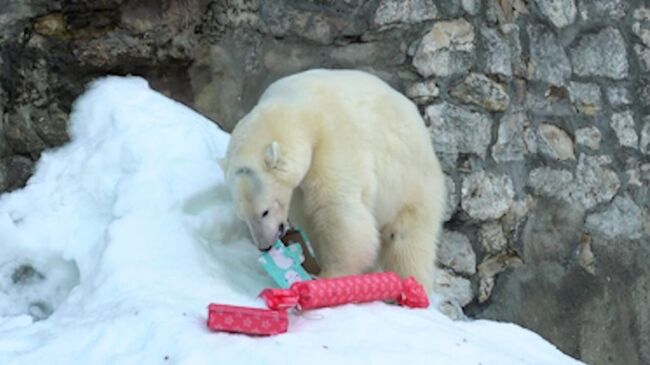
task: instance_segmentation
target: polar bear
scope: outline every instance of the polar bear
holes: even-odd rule
[[[287,220],[303,228],[311,242],[321,270],[319,277],[330,277],[359,274],[377,270],[392,271],[403,277],[414,276],[431,294],[438,241],[446,195],[444,177],[425,124],[416,107],[411,101],[374,75],[358,70],[313,69],[290,75],[275,81],[264,91],[257,103],[236,125],[232,132],[225,157],[220,161],[232,196],[237,216],[247,224],[254,242],[260,250],[267,250],[288,228]]]

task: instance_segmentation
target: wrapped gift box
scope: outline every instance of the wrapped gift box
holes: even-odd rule
[[[208,328],[215,331],[250,334],[251,335],[273,335],[287,332],[288,324],[288,318],[286,310],[275,310],[234,306],[230,305],[214,304],[210,304],[208,308]]]

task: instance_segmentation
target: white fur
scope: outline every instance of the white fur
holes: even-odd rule
[[[232,133],[225,164],[227,177],[233,192],[239,216],[248,222],[252,231],[265,223],[254,220],[259,211],[276,204],[270,226],[286,221],[289,204],[291,221],[304,228],[312,243],[324,277],[354,274],[372,270],[377,262],[383,270],[394,271],[403,276],[414,275],[431,293],[434,260],[445,202],[444,178],[424,123],[414,104],[377,77],[361,71],[320,69],[298,73],[279,80],[269,86],[256,105],[236,126]],[[250,179],[260,181],[262,187],[256,190],[242,190],[241,185],[250,185]],[[253,171],[253,176],[233,173],[243,166]]]

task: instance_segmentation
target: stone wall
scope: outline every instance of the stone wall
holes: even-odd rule
[[[23,185],[41,151],[67,141],[66,123],[71,104],[91,78],[107,74],[135,74],[145,76],[154,88],[200,111],[228,131],[253,104],[267,85],[282,76],[314,67],[357,68],[373,72],[413,99],[421,108],[446,173],[450,196],[439,261],[442,268],[437,288],[448,298],[442,309],[457,317],[461,307],[469,317],[514,321],[541,334],[569,354],[592,364],[650,364],[650,227],[650,4],[640,0],[259,0],[117,0],[81,1],[9,0],[0,15],[0,192],[14,189]]]

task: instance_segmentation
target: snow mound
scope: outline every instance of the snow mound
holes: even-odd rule
[[[264,307],[257,295],[263,288],[275,286],[257,262],[257,251],[248,240],[245,226],[235,218],[216,158],[224,155],[229,136],[204,117],[150,89],[146,81],[137,77],[107,77],[92,83],[73,107],[70,122],[71,141],[64,146],[44,152],[26,188],[0,196],[0,364],[149,364],[156,363],[197,364],[232,363],[255,364],[341,363],[376,364],[579,364],[537,335],[516,325],[489,321],[452,321],[434,309],[415,310],[377,303],[326,308],[291,317],[288,334],[262,338],[211,332],[205,326],[209,302]]]

